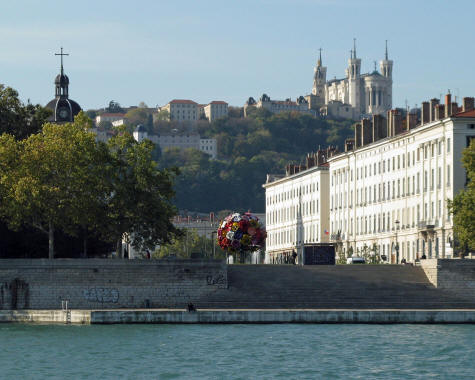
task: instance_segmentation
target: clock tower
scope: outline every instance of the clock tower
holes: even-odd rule
[[[61,57],[61,65],[60,74],[57,75],[55,79],[55,99],[52,100],[45,106],[53,111],[53,115],[47,121],[61,123],[74,121],[74,117],[82,110],[78,103],[70,99],[69,98],[69,77],[64,73],[63,62],[63,56],[68,56],[69,54],[63,53],[63,48],[61,48],[61,52],[54,54]]]

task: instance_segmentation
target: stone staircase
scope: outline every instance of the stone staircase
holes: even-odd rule
[[[468,294],[462,297],[434,287],[428,280],[421,267],[390,265],[295,266],[291,265],[229,265],[228,270],[228,289],[217,289],[211,296],[193,301],[197,308],[346,308],[375,309],[454,309],[475,308],[475,296]]]

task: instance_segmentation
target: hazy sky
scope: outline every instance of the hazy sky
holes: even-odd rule
[[[149,106],[162,105],[175,98],[193,99],[201,104],[220,99],[241,107],[249,96],[258,97],[265,92],[273,99],[293,98],[310,93],[314,66],[321,46],[328,78],[343,77],[353,40],[357,37],[357,54],[362,60],[362,72],[373,70],[375,60],[379,61],[384,55],[384,40],[389,40],[389,55],[394,61],[394,106],[404,106],[406,99],[411,106],[429,98],[438,97],[449,89],[457,96],[475,96],[475,30],[474,26],[475,0],[252,0],[110,1],[106,0],[56,1],[0,0],[0,82],[18,90],[22,100],[45,104],[54,97],[54,78],[59,71],[59,58],[53,55],[62,47],[71,55],[65,58],[65,70],[70,79],[70,96],[85,109],[103,107],[112,99],[127,107],[145,101]]]

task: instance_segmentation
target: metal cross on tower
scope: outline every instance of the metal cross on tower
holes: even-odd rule
[[[55,53],[55,56],[61,56],[61,75],[63,75],[63,56],[69,56],[69,53],[63,53],[63,47],[61,47],[61,52],[59,53]]]

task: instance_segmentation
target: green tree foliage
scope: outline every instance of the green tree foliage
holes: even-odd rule
[[[149,118],[150,112],[145,108],[139,107],[131,110],[126,113],[125,117],[127,120],[128,124],[129,124],[133,127],[134,127],[139,124],[148,125],[149,123]]]
[[[41,132],[30,136],[26,140],[17,141],[11,134],[0,135],[0,216],[11,228],[18,229],[28,225],[47,235],[49,243],[48,258],[54,258],[55,231],[77,236],[82,235],[85,242],[89,234],[100,234],[103,239],[119,244],[126,233],[136,248],[151,248],[169,241],[181,233],[169,222],[175,214],[175,208],[170,204],[173,196],[173,180],[178,171],[169,169],[158,170],[152,158],[153,145],[149,140],[138,144],[130,134],[123,131],[106,145],[95,141],[95,135],[89,131],[91,120],[81,112],[73,123],[59,124],[45,124]]]
[[[135,248],[152,250],[157,245],[169,242],[173,237],[179,235],[180,231],[175,228],[171,221],[176,211],[171,202],[174,195],[173,186],[173,179],[179,172],[174,169],[168,169],[158,170],[155,163],[152,159],[152,152],[155,146],[148,139],[138,144],[131,135],[123,131],[115,137],[108,141],[110,156],[109,166],[104,175],[110,186],[110,194],[107,200],[107,216],[103,230],[105,238],[116,242],[117,252],[121,252],[120,247],[122,239],[126,233]]]
[[[185,229],[180,237],[173,239],[170,243],[162,245],[152,254],[152,257],[157,258],[161,258],[171,256],[175,256],[181,258],[225,258],[226,254],[218,245],[215,237],[199,235],[194,229]]]
[[[51,111],[39,105],[34,105],[30,104],[24,105],[19,99],[17,91],[11,88],[0,84],[0,134],[5,133],[11,134],[17,139],[25,139],[31,134],[39,132],[43,124],[51,114]]]
[[[116,102],[113,100],[112,99],[109,103],[109,105],[106,109],[107,112],[110,113],[123,113],[124,111],[118,102]]]
[[[73,231],[72,225],[76,224],[87,225],[89,221],[86,216],[90,210],[98,208],[92,205],[98,196],[100,174],[99,165],[102,161],[98,155],[94,134],[87,132],[91,122],[82,112],[74,123],[58,124],[45,124],[41,133],[35,134],[19,142],[14,142],[12,135],[4,134],[0,137],[4,153],[0,158],[2,203],[1,214],[13,229],[17,229],[24,225],[29,225],[47,234],[49,242],[49,258],[54,258],[54,232],[58,229]]]
[[[462,161],[467,173],[468,184],[465,189],[455,196],[453,202],[449,202],[449,206],[453,214],[454,230],[456,237],[463,252],[469,251],[475,251],[475,139],[472,139],[471,144],[463,152]]]
[[[273,114],[264,109],[254,109],[248,118],[239,118],[231,117],[219,119],[209,124],[198,124],[197,129],[201,136],[218,139],[218,160],[213,160],[206,154],[193,150],[181,151],[177,149],[165,149],[159,162],[160,167],[178,166],[182,175],[176,180],[176,206],[182,210],[205,212],[227,209],[238,211],[246,211],[250,209],[255,212],[264,212],[265,208],[263,183],[265,183],[267,174],[282,174],[287,163],[291,162],[298,163],[302,162],[306,154],[331,144],[343,148],[344,139],[353,135],[352,122],[348,120],[344,121],[326,120],[296,113]],[[164,129],[158,129],[158,133],[165,134]]]

